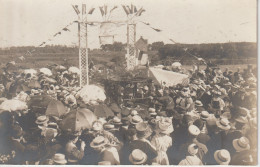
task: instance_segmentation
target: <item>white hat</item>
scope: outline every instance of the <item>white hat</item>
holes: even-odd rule
[[[214,153],[214,157],[216,161],[219,165],[228,165],[231,159],[230,153],[226,150],[224,149],[220,150],[218,150]]]
[[[220,120],[216,121],[216,125],[221,129],[224,130],[229,130],[231,128],[229,120],[226,118],[220,118]]]
[[[147,160],[147,156],[143,151],[139,149],[134,149],[136,150],[133,150],[129,157],[129,161],[133,164],[136,165],[140,165],[146,162]]]
[[[245,150],[249,150],[250,148],[249,141],[246,137],[242,137],[238,139],[234,139],[232,143],[234,148],[237,150],[235,151],[240,151],[238,152]]]
[[[65,160],[65,155],[63,154],[58,153],[54,155],[52,159],[55,163],[62,164],[66,164],[67,162],[66,158]]]
[[[131,113],[132,116],[137,115],[138,115],[138,112],[135,110],[134,109]]]
[[[190,125],[188,129],[189,133],[194,136],[198,136],[200,134],[200,130],[197,126],[193,125]]]

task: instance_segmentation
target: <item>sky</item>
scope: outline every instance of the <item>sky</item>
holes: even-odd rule
[[[92,7],[96,8],[92,15],[87,16],[87,21],[97,21],[102,22],[104,20],[98,7],[107,5],[109,11],[116,5],[119,7],[113,11],[110,16],[110,21],[126,21],[127,17],[121,5],[135,5],[139,10],[142,6],[146,11],[139,17],[134,18],[137,24],[136,31],[136,38],[139,39],[141,35],[151,43],[157,41],[162,41],[165,43],[173,43],[168,39],[172,39],[176,42],[181,43],[214,43],[237,42],[257,42],[257,4],[256,0],[0,0],[0,47],[21,46],[37,46],[44,42],[49,45],[58,45],[77,46],[78,42],[77,35],[77,24],[75,23],[68,27],[69,31],[62,31],[61,35],[53,36],[56,33],[60,31],[68,24],[78,19],[76,14],[71,5],[77,5],[86,4],[88,12]],[[100,48],[99,40],[100,26],[88,26],[88,46],[91,48]],[[122,25],[112,32],[115,37],[115,41],[126,42],[126,25]],[[157,32],[148,26],[140,22],[141,21],[148,23],[153,27],[163,31]]]

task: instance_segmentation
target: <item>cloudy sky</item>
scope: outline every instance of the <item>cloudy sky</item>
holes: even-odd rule
[[[77,16],[71,5],[80,5],[83,3],[87,5],[87,11],[92,7],[97,8],[92,15],[88,15],[88,20],[99,21],[104,21],[98,8],[100,6],[107,5],[109,10],[118,4],[118,8],[113,11],[110,16],[110,20],[127,20],[126,15],[121,5],[123,4],[128,5],[134,4],[138,9],[142,7],[146,10],[140,17],[136,18],[137,26],[137,39],[141,36],[148,39],[149,43],[156,41],[163,41],[166,43],[173,43],[168,39],[172,39],[179,43],[208,43],[237,42],[256,42],[257,38],[256,33],[256,4],[256,0],[97,0],[19,0],[0,0],[0,47],[17,46],[36,46],[47,40],[49,44],[58,44],[72,46],[77,44],[77,26],[75,23],[68,27],[69,31],[64,32],[53,39],[53,35],[58,32],[67,25],[77,19]],[[99,47],[99,41],[98,37],[100,31],[99,26],[92,26],[88,28],[89,40],[88,38],[89,47],[94,48]],[[116,41],[126,42],[126,26],[121,26],[114,33]],[[161,32],[157,32],[139,21],[149,23],[152,27],[163,30]]]

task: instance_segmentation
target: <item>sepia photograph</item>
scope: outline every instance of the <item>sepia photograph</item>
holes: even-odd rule
[[[258,73],[257,12],[258,0],[253,0],[0,0],[0,165],[159,165],[178,165],[182,166],[201,165],[239,165],[254,166],[258,165],[258,136],[257,79]]]

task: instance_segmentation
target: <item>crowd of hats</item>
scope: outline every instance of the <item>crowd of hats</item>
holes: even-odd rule
[[[178,139],[180,133],[186,133],[198,139],[202,133],[211,137],[217,134],[228,134],[238,130],[241,137],[234,138],[231,143],[235,152],[223,147],[214,150],[210,157],[215,158],[212,164],[229,165],[232,161],[232,157],[237,153],[245,151],[251,151],[249,155],[254,157],[250,162],[256,162],[254,156],[256,137],[254,133],[257,128],[256,91],[256,80],[249,67],[246,71],[242,72],[230,73],[228,70],[223,73],[218,69],[210,69],[190,72],[190,83],[188,86],[178,85],[175,87],[162,87],[158,86],[156,93],[151,91],[150,85],[144,85],[141,89],[145,92],[150,92],[149,96],[143,99],[144,107],[139,104],[135,104],[134,100],[126,103],[106,102],[107,94],[100,86],[94,85],[87,85],[81,89],[77,87],[79,76],[79,69],[75,67],[68,68],[58,65],[37,70],[27,69],[19,72],[10,70],[7,66],[3,75],[7,78],[9,82],[2,82],[0,86],[1,99],[0,102],[0,117],[8,112],[12,114],[12,127],[10,137],[14,140],[22,141],[23,137],[29,134],[36,138],[31,131],[22,126],[27,123],[21,123],[19,118],[34,113],[36,119],[32,121],[36,124],[36,129],[40,129],[40,135],[50,141],[54,140],[65,133],[60,122],[65,119],[68,113],[75,112],[74,116],[70,116],[76,121],[71,125],[78,127],[81,122],[87,122],[85,128],[75,128],[70,131],[65,131],[71,135],[81,137],[87,134],[94,134],[95,137],[90,141],[88,146],[94,149],[103,148],[108,146],[115,147],[126,144],[120,135],[122,131],[126,131],[128,136],[142,140],[142,139],[149,140],[156,135],[166,135],[179,142],[180,146],[186,139]],[[36,113],[42,108],[36,109],[31,107],[30,100],[38,96],[42,97],[43,94],[51,98],[48,105],[55,101],[56,109],[63,112],[54,115],[50,109],[43,113]],[[129,154],[128,159],[131,164],[136,165],[147,164],[149,157],[142,149],[133,149]],[[80,108],[88,109],[93,114],[95,114],[95,105],[101,105],[104,104],[111,107],[108,110],[114,114],[106,116],[96,116],[90,121]],[[66,164],[68,159],[67,155],[64,152],[60,151],[53,154],[51,160],[53,164]],[[185,151],[188,156],[197,157],[200,151],[200,146],[194,142],[189,144]],[[169,108],[169,101],[163,101],[164,97],[171,98],[174,104],[172,108]],[[110,165],[111,161],[99,161],[96,165]],[[172,155],[168,154],[171,163],[177,165],[179,162],[172,163]],[[1,129],[1,135],[6,133],[6,129]],[[4,154],[9,157],[14,157],[15,154]],[[4,119],[1,118],[1,125],[4,124]],[[2,162],[7,164],[10,158]],[[149,164],[156,165],[160,164],[154,162]],[[184,108],[189,104],[190,108]],[[178,152],[177,149],[172,151]],[[194,161],[199,160],[195,158]]]

